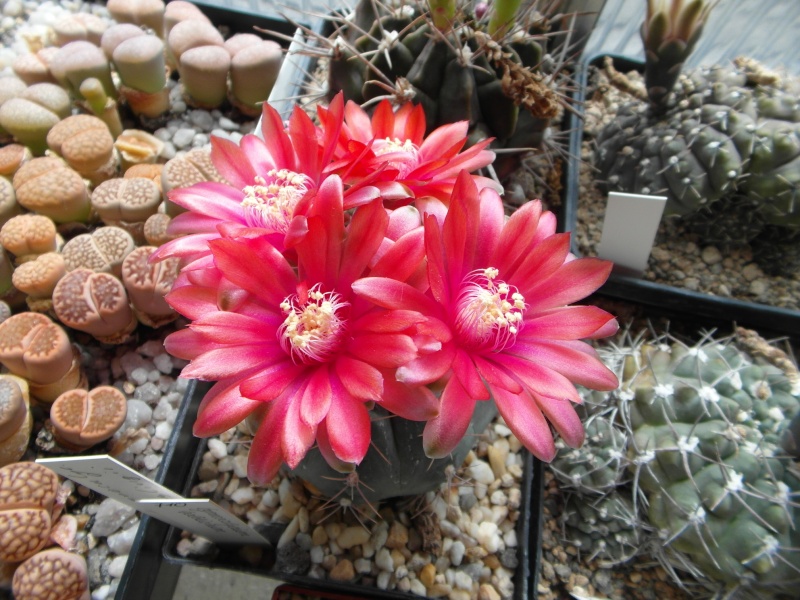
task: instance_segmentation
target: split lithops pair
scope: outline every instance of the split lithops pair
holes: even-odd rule
[[[27,450],[33,425],[33,419],[30,410],[30,401],[27,381],[19,377],[4,373],[0,377],[0,468],[21,459]]]
[[[544,69],[548,23],[533,3],[521,9],[519,0],[500,0],[489,5],[476,5],[475,11],[453,0],[408,3],[404,2],[375,3],[370,0],[361,0],[353,13],[336,21],[336,31],[329,39],[319,41],[329,56],[328,93],[330,97],[342,90],[346,98],[358,103],[373,102],[380,97],[392,97],[400,101],[410,100],[425,107],[428,131],[445,124],[468,119],[471,142],[491,137],[496,147],[527,149],[541,146],[551,119],[557,117],[562,109],[562,98],[558,90],[561,74],[558,69]]]
[[[680,217],[707,242],[733,248],[751,242],[760,266],[769,273],[795,269],[800,262],[796,241],[800,232],[800,108],[797,101],[800,79],[768,72],[745,59],[738,59],[733,66],[712,66],[680,75],[681,68],[701,33],[713,2],[702,0],[659,2],[650,0],[642,34],[646,56],[644,77],[648,103],[634,102],[621,106],[616,117],[601,131],[596,140],[595,162],[605,187],[624,192],[667,195],[666,216]]]
[[[613,506],[628,505],[632,510],[622,510],[613,518],[612,539],[620,542],[634,529],[640,538],[639,549],[658,549],[656,558],[690,566],[708,583],[733,594],[737,589],[763,595],[789,593],[800,581],[800,536],[796,528],[800,482],[795,464],[781,446],[785,428],[800,411],[800,394],[796,369],[788,373],[755,358],[732,343],[709,339],[690,347],[665,338],[649,343],[639,342],[608,351],[608,358],[620,371],[621,387],[605,399],[605,406],[614,408],[617,415],[607,412],[602,436],[588,436],[582,454],[622,456],[626,468],[617,475],[617,486],[603,495],[587,493],[585,486],[577,489],[585,506],[603,508],[606,522]],[[584,471],[585,461],[571,463],[567,454],[556,475],[566,487],[573,485],[572,468]],[[574,538],[593,544],[588,551],[603,556],[609,545],[599,549],[594,541],[575,533]],[[618,448],[620,431],[627,445]]]
[[[260,103],[266,101],[275,82],[282,63],[282,50],[278,42],[263,39],[255,34],[236,34],[226,41],[217,29],[201,12],[201,16],[190,16],[172,25],[167,40],[168,56],[174,63],[179,73],[187,103],[203,108],[217,108],[229,99],[234,106],[249,116],[259,116],[261,112]]]
[[[63,600],[79,600],[88,597],[89,584],[87,566],[84,558],[61,547],[70,545],[70,535],[62,536],[58,530],[66,517],[62,516],[63,498],[58,477],[55,473],[43,466],[30,462],[19,462],[0,468],[0,561],[7,564],[15,564],[11,590],[17,600],[39,600],[43,589]],[[65,525],[65,531],[72,528]],[[51,548],[56,542],[60,545]]]
[[[63,392],[50,406],[50,416],[55,441],[65,450],[79,452],[92,447],[111,438],[124,424],[127,414],[127,400],[123,392],[113,386],[100,386],[90,390],[78,389]]]

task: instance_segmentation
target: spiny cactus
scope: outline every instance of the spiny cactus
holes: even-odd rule
[[[520,0],[497,1],[487,13],[485,5],[474,12],[455,0],[424,2],[380,2],[361,0],[351,18],[342,19],[335,34],[325,41],[329,51],[328,95],[344,91],[346,99],[362,103],[388,96],[421,104],[425,109],[428,130],[452,122],[469,120],[472,141],[494,136],[500,147],[530,148],[540,146],[550,120],[559,114],[561,101],[555,85],[561,73],[547,72],[542,68],[549,25],[544,17],[530,6],[519,11]]]
[[[610,365],[618,368],[622,385],[608,395],[593,420],[608,435],[588,437],[582,454],[600,456],[604,453],[624,451],[628,474],[617,474],[617,487],[600,496],[580,485],[564,516],[565,536],[596,557],[612,562],[627,558],[623,548],[631,540],[636,540],[641,553],[651,552],[666,565],[693,569],[707,584],[731,593],[737,590],[763,598],[788,592],[800,582],[800,532],[795,526],[800,509],[796,499],[800,488],[797,468],[781,447],[785,430],[800,411],[800,390],[796,381],[771,364],[756,359],[732,343],[708,339],[689,347],[667,337],[648,343],[638,342],[604,351]],[[576,489],[567,469],[553,469],[564,487]],[[589,520],[609,535],[592,535],[582,520]],[[619,434],[624,432],[626,445],[618,447]]]
[[[459,467],[474,444],[474,436],[483,431],[498,413],[493,401],[478,402],[469,430],[461,442],[448,457],[432,460],[425,455],[420,440],[425,423],[390,417],[389,413],[377,407],[371,411],[371,446],[362,462],[350,473],[346,475],[332,469],[317,447],[313,448],[292,472],[313,485],[324,496],[337,502],[343,501],[349,505],[371,505],[393,497],[423,494],[438,487],[445,479],[447,466]]]

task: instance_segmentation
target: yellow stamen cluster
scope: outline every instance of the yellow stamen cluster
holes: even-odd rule
[[[524,297],[516,289],[504,282],[494,282],[499,274],[498,269],[490,267],[481,271],[470,273],[466,278],[457,302],[456,326],[463,340],[477,346],[489,346],[492,350],[499,351],[506,347],[515,339],[523,321],[525,306]]]
[[[312,186],[309,176],[284,169],[274,169],[267,172],[266,177],[256,176],[254,185],[244,187],[243,192],[245,196],[241,203],[245,213],[245,217],[248,225],[256,227],[262,227],[282,233],[287,231],[296,205]]]
[[[399,171],[399,177],[404,177],[418,167],[420,160],[420,155],[418,147],[410,140],[401,140],[397,138],[387,138],[381,139],[376,139],[373,143],[372,148],[376,156],[382,156],[390,154],[395,155],[388,160],[389,166]]]
[[[339,312],[350,303],[343,302],[338,294],[330,292],[322,293],[318,284],[308,291],[306,301],[302,302],[296,294],[285,299],[280,305],[281,309],[287,316],[277,332],[282,346],[286,352],[292,356],[293,360],[304,362],[321,362],[326,360],[337,346],[346,326]]]

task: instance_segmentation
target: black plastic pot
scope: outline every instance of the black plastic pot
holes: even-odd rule
[[[599,294],[657,308],[661,313],[699,322],[706,326],[719,325],[727,329],[733,324],[751,327],[763,332],[800,337],[800,311],[697,292],[682,288],[645,280],[613,271],[606,284],[599,290]],[[579,189],[581,145],[583,140],[583,119],[573,113],[570,117],[570,145],[568,169],[560,225],[563,231],[574,231],[576,227]],[[581,64],[576,75],[576,105],[581,106],[585,99],[585,93],[590,66],[600,65],[606,55],[587,57]],[[612,56],[615,68],[622,72],[633,70],[643,71],[643,63],[623,57]],[[577,255],[581,254],[573,238],[572,252]]]
[[[117,599],[124,600],[155,598],[171,598],[181,566],[190,565],[214,569],[218,568],[258,575],[285,582],[310,591],[343,594],[347,596],[386,599],[410,599],[419,597],[409,593],[381,590],[376,587],[316,579],[280,570],[275,565],[274,549],[264,549],[259,564],[253,567],[238,558],[240,546],[220,546],[216,558],[188,558],[178,555],[176,548],[181,536],[180,530],[144,516],[124,578]],[[516,531],[519,542],[517,554],[518,564],[514,577],[514,600],[528,600],[536,591],[541,556],[543,477],[543,464],[526,452],[521,489],[523,501]],[[206,441],[192,436],[191,432],[198,404],[209,387],[193,384],[187,394],[163,461],[164,469],[158,474],[164,484],[187,497],[196,481],[196,474],[206,450]],[[286,525],[270,524],[258,530],[275,544]]]

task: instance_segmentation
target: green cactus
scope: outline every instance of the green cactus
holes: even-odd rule
[[[617,474],[618,487],[605,486],[598,497],[591,478],[576,485],[573,474],[581,471],[586,461],[563,452],[555,459],[553,472],[563,487],[575,490],[562,518],[566,538],[602,560],[618,562],[636,554],[634,547],[667,565],[688,569],[708,585],[732,594],[740,592],[763,598],[790,592],[800,581],[800,532],[795,525],[800,514],[796,498],[800,491],[797,468],[781,446],[789,443],[787,431],[800,414],[800,390],[793,379],[775,366],[755,359],[728,340],[722,343],[709,338],[692,347],[665,337],[649,343],[635,342],[603,351],[610,367],[618,371],[622,386],[597,403],[602,407],[586,426],[606,435],[588,434],[582,456],[626,453],[620,464],[629,472]],[[597,393],[585,398],[597,402]],[[572,470],[562,465],[574,461]]]
[[[412,101],[424,107],[429,131],[441,125],[462,120],[470,121],[470,138],[473,142],[489,137],[495,138],[497,147],[533,148],[541,146],[547,125],[560,112],[560,101],[556,86],[557,73],[545,74],[542,64],[547,37],[537,32],[547,27],[540,15],[530,8],[519,10],[519,0],[496,2],[489,14],[475,15],[454,0],[409,3],[396,1],[382,4],[361,0],[351,20],[343,19],[334,35],[326,41],[330,51],[328,95],[343,91],[346,98],[360,104],[387,96]]]
[[[621,493],[613,492],[596,498],[571,495],[567,498],[561,520],[564,536],[567,541],[589,555],[589,560],[599,559],[606,566],[625,562],[638,554],[644,529],[636,513],[636,509],[630,498]]]
[[[421,442],[421,436],[425,423],[393,418],[383,409],[376,407],[371,412],[371,446],[363,460],[353,472],[345,475],[331,468],[317,447],[311,449],[293,472],[305,481],[310,483],[324,496],[335,502],[343,501],[350,505],[375,505],[382,500],[399,496],[418,495],[434,489],[446,480],[448,466],[460,467],[475,441],[474,436],[485,430],[498,412],[492,400],[477,403],[470,428],[462,441],[447,458],[433,460],[425,456]]]

